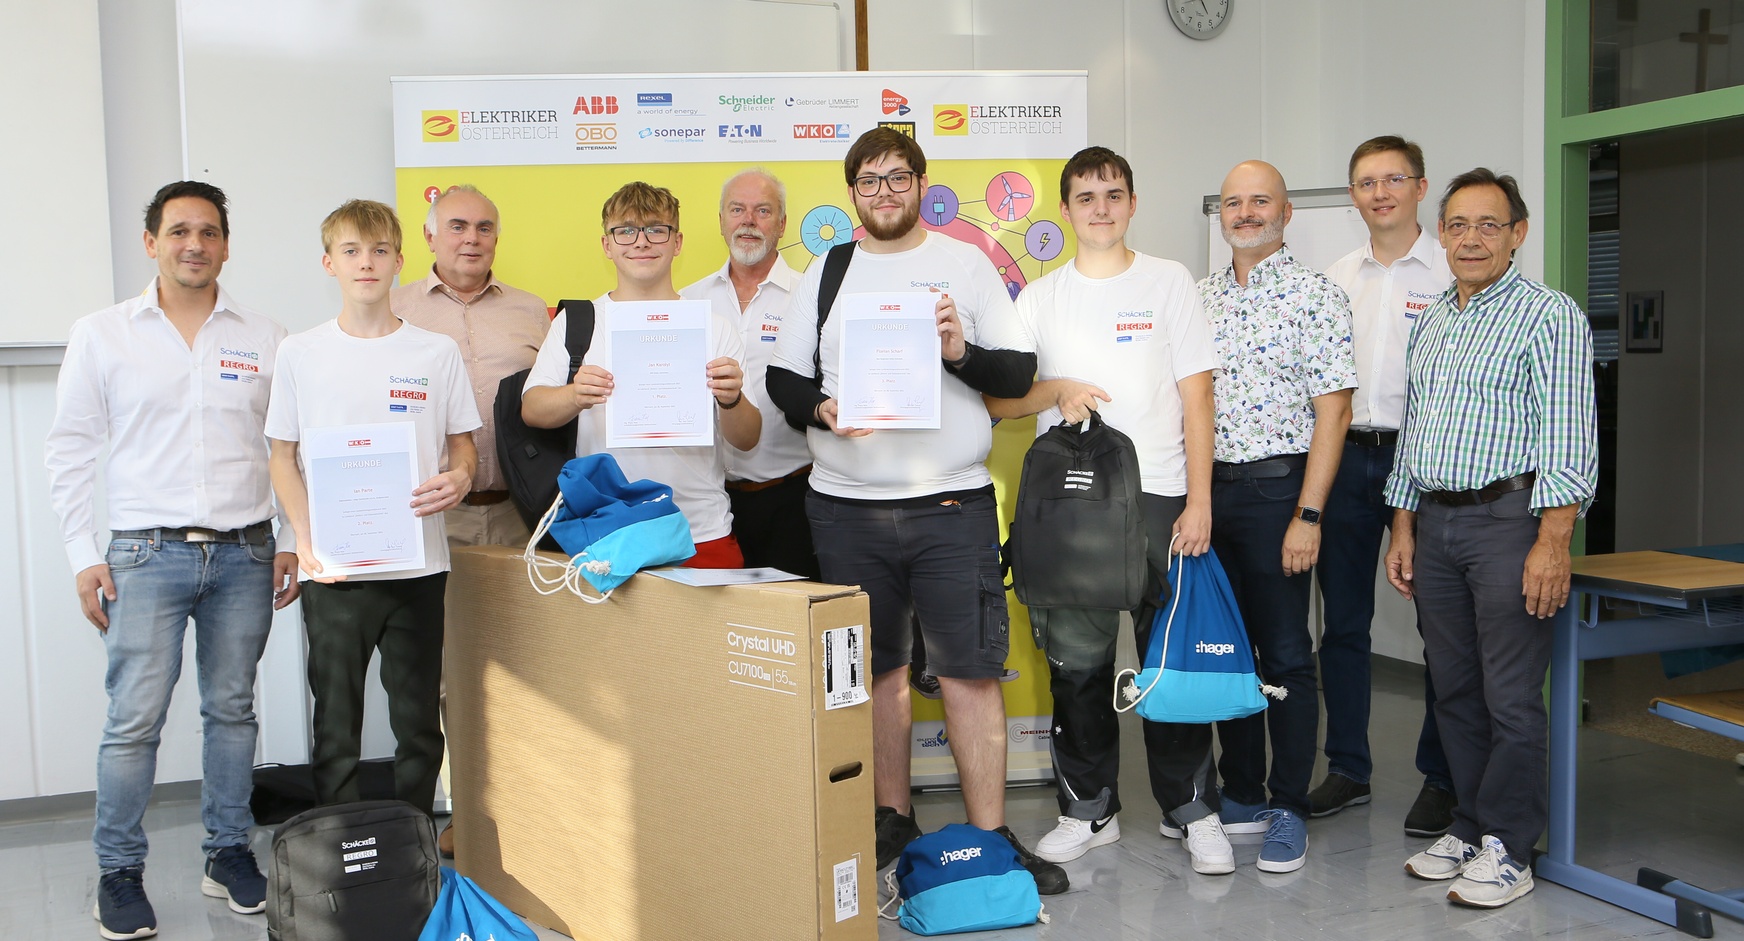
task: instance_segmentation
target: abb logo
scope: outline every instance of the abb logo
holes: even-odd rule
[[[619,107],[617,97],[613,95],[605,96],[581,96],[577,98],[572,114],[587,114],[591,115],[614,114],[618,113]]]
[[[350,439],[346,442],[348,447],[366,447],[371,445],[371,439]]]
[[[421,391],[401,389],[391,389],[389,393],[391,398],[399,398],[417,400],[427,400],[427,394]]]

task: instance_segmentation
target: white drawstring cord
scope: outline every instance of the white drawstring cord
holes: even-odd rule
[[[1184,578],[1177,574],[1172,592],[1173,598],[1166,622],[1162,645],[1162,657],[1152,681],[1141,693],[1134,684],[1122,684],[1122,680],[1130,674],[1136,679],[1138,672],[1129,668],[1119,672],[1116,677],[1113,707],[1117,713],[1124,713],[1134,709],[1160,680],[1167,657],[1169,633],[1181,600]],[[1172,534],[1169,549],[1169,567],[1174,568],[1176,558],[1184,559],[1184,554],[1176,552],[1175,545],[1180,537],[1179,532]],[[1129,702],[1124,708],[1121,704],[1122,693]],[[1184,574],[1184,562],[1181,570]]]
[[[892,870],[885,873],[885,884],[890,897],[878,907],[878,918],[889,920],[898,920],[900,913],[900,899],[895,872]],[[893,905],[897,906],[897,914],[892,914],[888,911]]]
[[[598,604],[608,600],[612,592],[608,591],[596,596],[585,593],[581,586],[587,584],[583,570],[598,575],[610,574],[611,566],[609,560],[584,560],[585,553],[575,556],[564,563],[537,555],[537,544],[549,530],[563,504],[561,491],[552,505],[541,518],[523,553],[530,584],[540,595],[550,595],[566,589],[587,603]]]

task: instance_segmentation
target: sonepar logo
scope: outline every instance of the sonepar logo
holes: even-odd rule
[[[458,140],[458,110],[427,110],[422,112],[422,141],[431,143],[446,142],[454,142]]]

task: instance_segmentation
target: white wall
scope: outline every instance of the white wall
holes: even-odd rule
[[[153,272],[139,248],[139,211],[155,186],[186,173],[224,185],[235,199],[233,252],[224,281],[241,299],[302,327],[329,316],[338,300],[315,271],[314,222],[344,196],[392,197],[388,75],[789,70],[852,63],[852,16],[839,8],[724,0],[663,0],[632,6],[528,0],[478,6],[446,0],[414,5],[368,0],[339,8],[305,2],[273,6],[195,0],[101,0],[101,72],[71,59],[68,69],[102,85],[108,198],[83,216],[114,273],[66,313],[71,317],[138,290]],[[1141,199],[1134,244],[1204,272],[1205,247],[1199,203],[1236,161],[1259,156],[1278,164],[1294,188],[1341,185],[1350,147],[1374,133],[1402,133],[1424,144],[1435,182],[1479,163],[1519,174],[1534,209],[1542,204],[1543,0],[1478,0],[1458,7],[1425,0],[1243,0],[1223,36],[1202,44],[1179,35],[1156,0],[1088,0],[1067,7],[1043,0],[877,0],[870,21],[873,69],[1088,69],[1091,139],[1130,156]],[[0,799],[89,790],[103,701],[101,648],[77,612],[41,469],[42,439],[52,407],[53,366],[0,368],[0,518],[14,523],[0,539],[0,714],[29,720],[0,723],[0,754],[31,757],[0,763]],[[298,762],[307,755],[300,629],[289,610],[280,615],[263,669],[260,702],[263,757]],[[198,778],[198,723],[191,686],[184,684],[166,730],[160,781]],[[9,22],[26,24],[25,46],[56,48],[96,38],[41,21],[34,11],[60,7],[8,0]],[[1384,606],[1375,650],[1404,660],[1420,656],[1407,611],[1395,598]],[[1477,49],[1497,79],[1476,104],[1452,101],[1447,89],[1472,87]],[[190,46],[233,50],[225,59],[180,56]],[[1536,243],[1529,240],[1522,262],[1530,274],[1543,269]],[[371,753],[385,753],[385,733],[377,728],[365,741]],[[1467,63],[1448,80],[1434,66],[1446,59]],[[816,37],[839,29],[834,50]],[[57,86],[32,90],[53,101]],[[80,156],[104,150],[94,138]]]

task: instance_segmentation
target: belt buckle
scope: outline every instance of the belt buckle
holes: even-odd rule
[[[218,533],[214,530],[190,527],[184,530],[184,541],[188,543],[209,543],[218,541]]]

